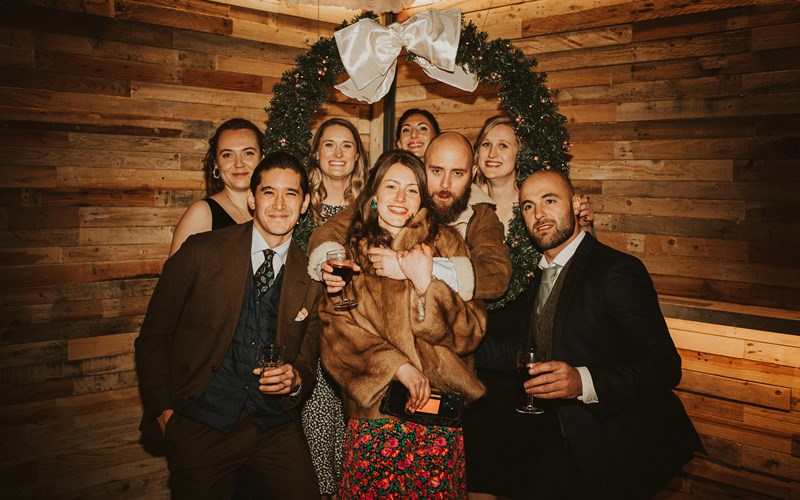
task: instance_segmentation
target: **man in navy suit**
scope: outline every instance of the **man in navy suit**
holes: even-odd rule
[[[524,383],[525,392],[537,396],[546,413],[531,418],[538,460],[533,466],[530,493],[541,498],[650,498],[669,482],[703,446],[678,397],[671,391],[681,379],[681,361],[665,323],[651,279],[642,263],[634,257],[610,248],[579,229],[576,217],[581,205],[568,178],[555,171],[539,171],[527,177],[520,187],[520,209],[529,233],[542,254],[540,269],[530,289],[532,312],[529,322],[519,334],[551,360],[529,364],[529,374],[534,377]]]

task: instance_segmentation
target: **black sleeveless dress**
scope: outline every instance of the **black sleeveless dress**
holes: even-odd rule
[[[237,224],[237,223],[223,208],[218,202],[209,197],[204,199],[204,200],[209,206],[212,216],[212,230],[220,229]]]

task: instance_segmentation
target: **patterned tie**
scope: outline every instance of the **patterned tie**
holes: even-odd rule
[[[542,269],[542,277],[538,293],[536,299],[536,315],[540,314],[549,296],[558,275],[558,269],[562,267],[562,266],[555,264],[551,267]]]
[[[270,249],[263,250],[265,259],[264,263],[259,267],[254,276],[256,284],[257,294],[258,298],[261,299],[268,289],[274,284],[275,278],[273,263],[273,255],[276,253]]]

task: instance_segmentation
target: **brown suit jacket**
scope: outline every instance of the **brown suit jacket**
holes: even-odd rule
[[[235,334],[242,309],[247,279],[252,279],[249,273],[250,252],[253,223],[247,223],[191,236],[176,254],[166,261],[161,276],[153,294],[135,346],[136,365],[144,413],[140,429],[146,437],[157,440],[163,438],[156,417],[164,410],[170,408],[179,410],[203,392],[223,360]],[[319,323],[317,312],[322,287],[306,275],[307,257],[293,241],[287,255],[280,298],[276,342],[286,345],[286,359],[302,376],[302,390],[299,397],[282,397],[282,404],[288,409],[293,409],[308,396],[313,386],[318,355]]]

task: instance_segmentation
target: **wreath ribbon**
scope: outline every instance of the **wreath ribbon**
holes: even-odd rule
[[[459,8],[445,11],[430,10],[416,15],[401,24],[394,23],[386,27],[371,19],[364,18],[334,34],[342,63],[351,79],[335,86],[347,96],[371,103],[378,101],[383,98],[390,88],[395,76],[397,59],[403,47],[416,56],[415,60],[430,77],[469,92],[474,91],[478,84],[477,77],[455,62],[461,34],[461,13]]]

